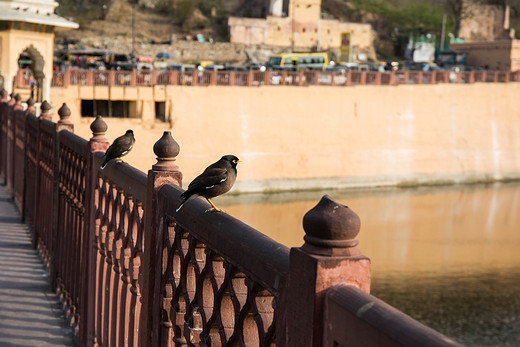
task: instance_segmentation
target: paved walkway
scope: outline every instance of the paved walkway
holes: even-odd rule
[[[51,290],[49,277],[37,252],[31,245],[28,229],[25,224],[20,222],[20,215],[12,200],[8,197],[6,186],[0,186],[0,347],[17,346],[75,346],[72,329],[67,325],[57,297]]]

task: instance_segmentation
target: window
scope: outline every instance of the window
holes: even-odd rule
[[[126,118],[136,118],[136,101],[125,101],[103,100],[81,100],[81,108],[80,112],[82,117],[95,117],[100,114],[103,117]]]
[[[166,111],[165,102],[155,102],[155,117],[156,121],[166,122]]]

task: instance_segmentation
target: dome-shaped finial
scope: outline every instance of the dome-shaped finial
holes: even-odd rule
[[[26,101],[27,107],[25,111],[26,116],[27,115],[31,114],[35,115],[36,113],[36,109],[34,105],[35,104],[35,100],[31,97]]]
[[[71,111],[67,105],[65,104],[67,103],[63,103],[63,104],[58,111],[58,114],[60,117],[62,119],[70,117],[71,113]]]
[[[331,199],[328,195],[324,195],[318,204],[306,213],[303,219],[303,225],[306,235],[304,236],[305,246],[310,246],[314,249],[318,248],[325,249],[348,249],[357,246],[358,242],[356,238],[360,230],[360,220],[359,216],[346,206],[339,204]],[[340,253],[346,253],[353,255],[352,249],[345,252],[340,251]],[[318,251],[317,253],[321,253],[330,254],[331,252],[324,252]],[[360,253],[358,251],[353,253]]]
[[[41,103],[40,107],[41,113],[39,117],[42,119],[45,119],[51,121],[52,119],[51,115],[50,114],[51,105],[45,100]]]
[[[108,127],[106,123],[103,119],[102,116],[98,115],[95,120],[91,123],[90,128],[94,136],[99,135],[103,135],[107,132]]]
[[[163,135],[154,145],[153,150],[157,157],[157,162],[152,168],[159,171],[174,171],[178,170],[178,166],[174,164],[175,159],[180,151],[180,147],[178,143],[173,138],[170,131],[165,131]]]
[[[40,107],[42,112],[49,111],[51,108],[50,102],[49,104],[45,99],[43,102],[42,102]]]
[[[91,123],[90,128],[93,133],[93,135],[89,142],[90,143],[91,151],[106,151],[109,145],[109,142],[105,135],[106,131],[107,131],[108,127],[104,120],[103,120],[102,116],[98,115],[95,120]]]
[[[60,119],[58,122],[58,124],[63,125],[72,125],[72,121],[70,119],[71,111],[67,105],[65,104],[67,103],[63,103],[63,104],[58,111],[58,116],[59,114]]]

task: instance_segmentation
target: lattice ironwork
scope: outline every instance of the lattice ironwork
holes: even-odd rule
[[[163,266],[161,284],[161,346],[188,345],[188,346],[203,345],[211,346],[230,345],[265,346],[275,344],[274,316],[274,295],[251,277],[243,273],[239,267],[219,255],[218,251],[207,246],[186,229],[175,223],[172,218],[166,218],[163,234]]]
[[[55,128],[54,123],[44,120],[40,121],[39,142],[39,155],[38,160],[39,172],[38,193],[37,191],[38,205],[36,228],[36,232],[38,239],[38,246],[45,262],[48,268],[52,260],[52,253],[54,248],[53,239],[54,194],[55,142]]]
[[[0,148],[0,181],[4,184],[6,183],[6,179],[7,171],[6,173],[7,165],[7,119],[9,106],[8,106],[7,102],[1,102],[0,105]]]
[[[138,336],[141,308],[141,303],[140,299],[142,283],[141,259],[143,250],[144,226],[144,214],[143,201],[146,195],[138,196],[125,192],[124,185],[119,185],[105,176],[100,175],[97,180],[95,191],[96,197],[95,213],[96,217],[95,239],[96,255],[96,283],[95,303],[96,307],[95,320],[95,343],[101,346],[136,346],[138,342]],[[142,182],[133,182],[133,184],[142,184]],[[145,186],[141,188],[145,192]]]
[[[79,312],[82,271],[86,271],[82,265],[88,251],[85,232],[86,188],[86,182],[88,171],[87,163],[89,151],[88,143],[84,140],[69,132],[61,132],[59,148],[59,184],[58,188],[59,196],[58,205],[59,211],[56,244],[56,268],[57,290],[66,309],[68,319],[73,327],[78,328],[80,316]]]
[[[25,187],[25,212],[24,214],[34,238],[35,236],[35,226],[37,207],[37,197],[36,192],[37,188],[36,179],[38,163],[38,119],[33,115],[28,115],[26,121],[26,126],[25,130],[26,134],[26,153],[26,165],[25,176],[26,180]]]
[[[24,155],[25,147],[25,121],[26,117],[24,111],[15,111],[14,123],[14,146],[13,148],[14,152],[13,163],[14,167],[13,184],[13,190],[15,203],[20,211],[24,210],[23,206],[24,186],[25,164],[25,159]]]

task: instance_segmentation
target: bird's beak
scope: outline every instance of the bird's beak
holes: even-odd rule
[[[239,159],[238,162],[243,162],[243,161]]]

